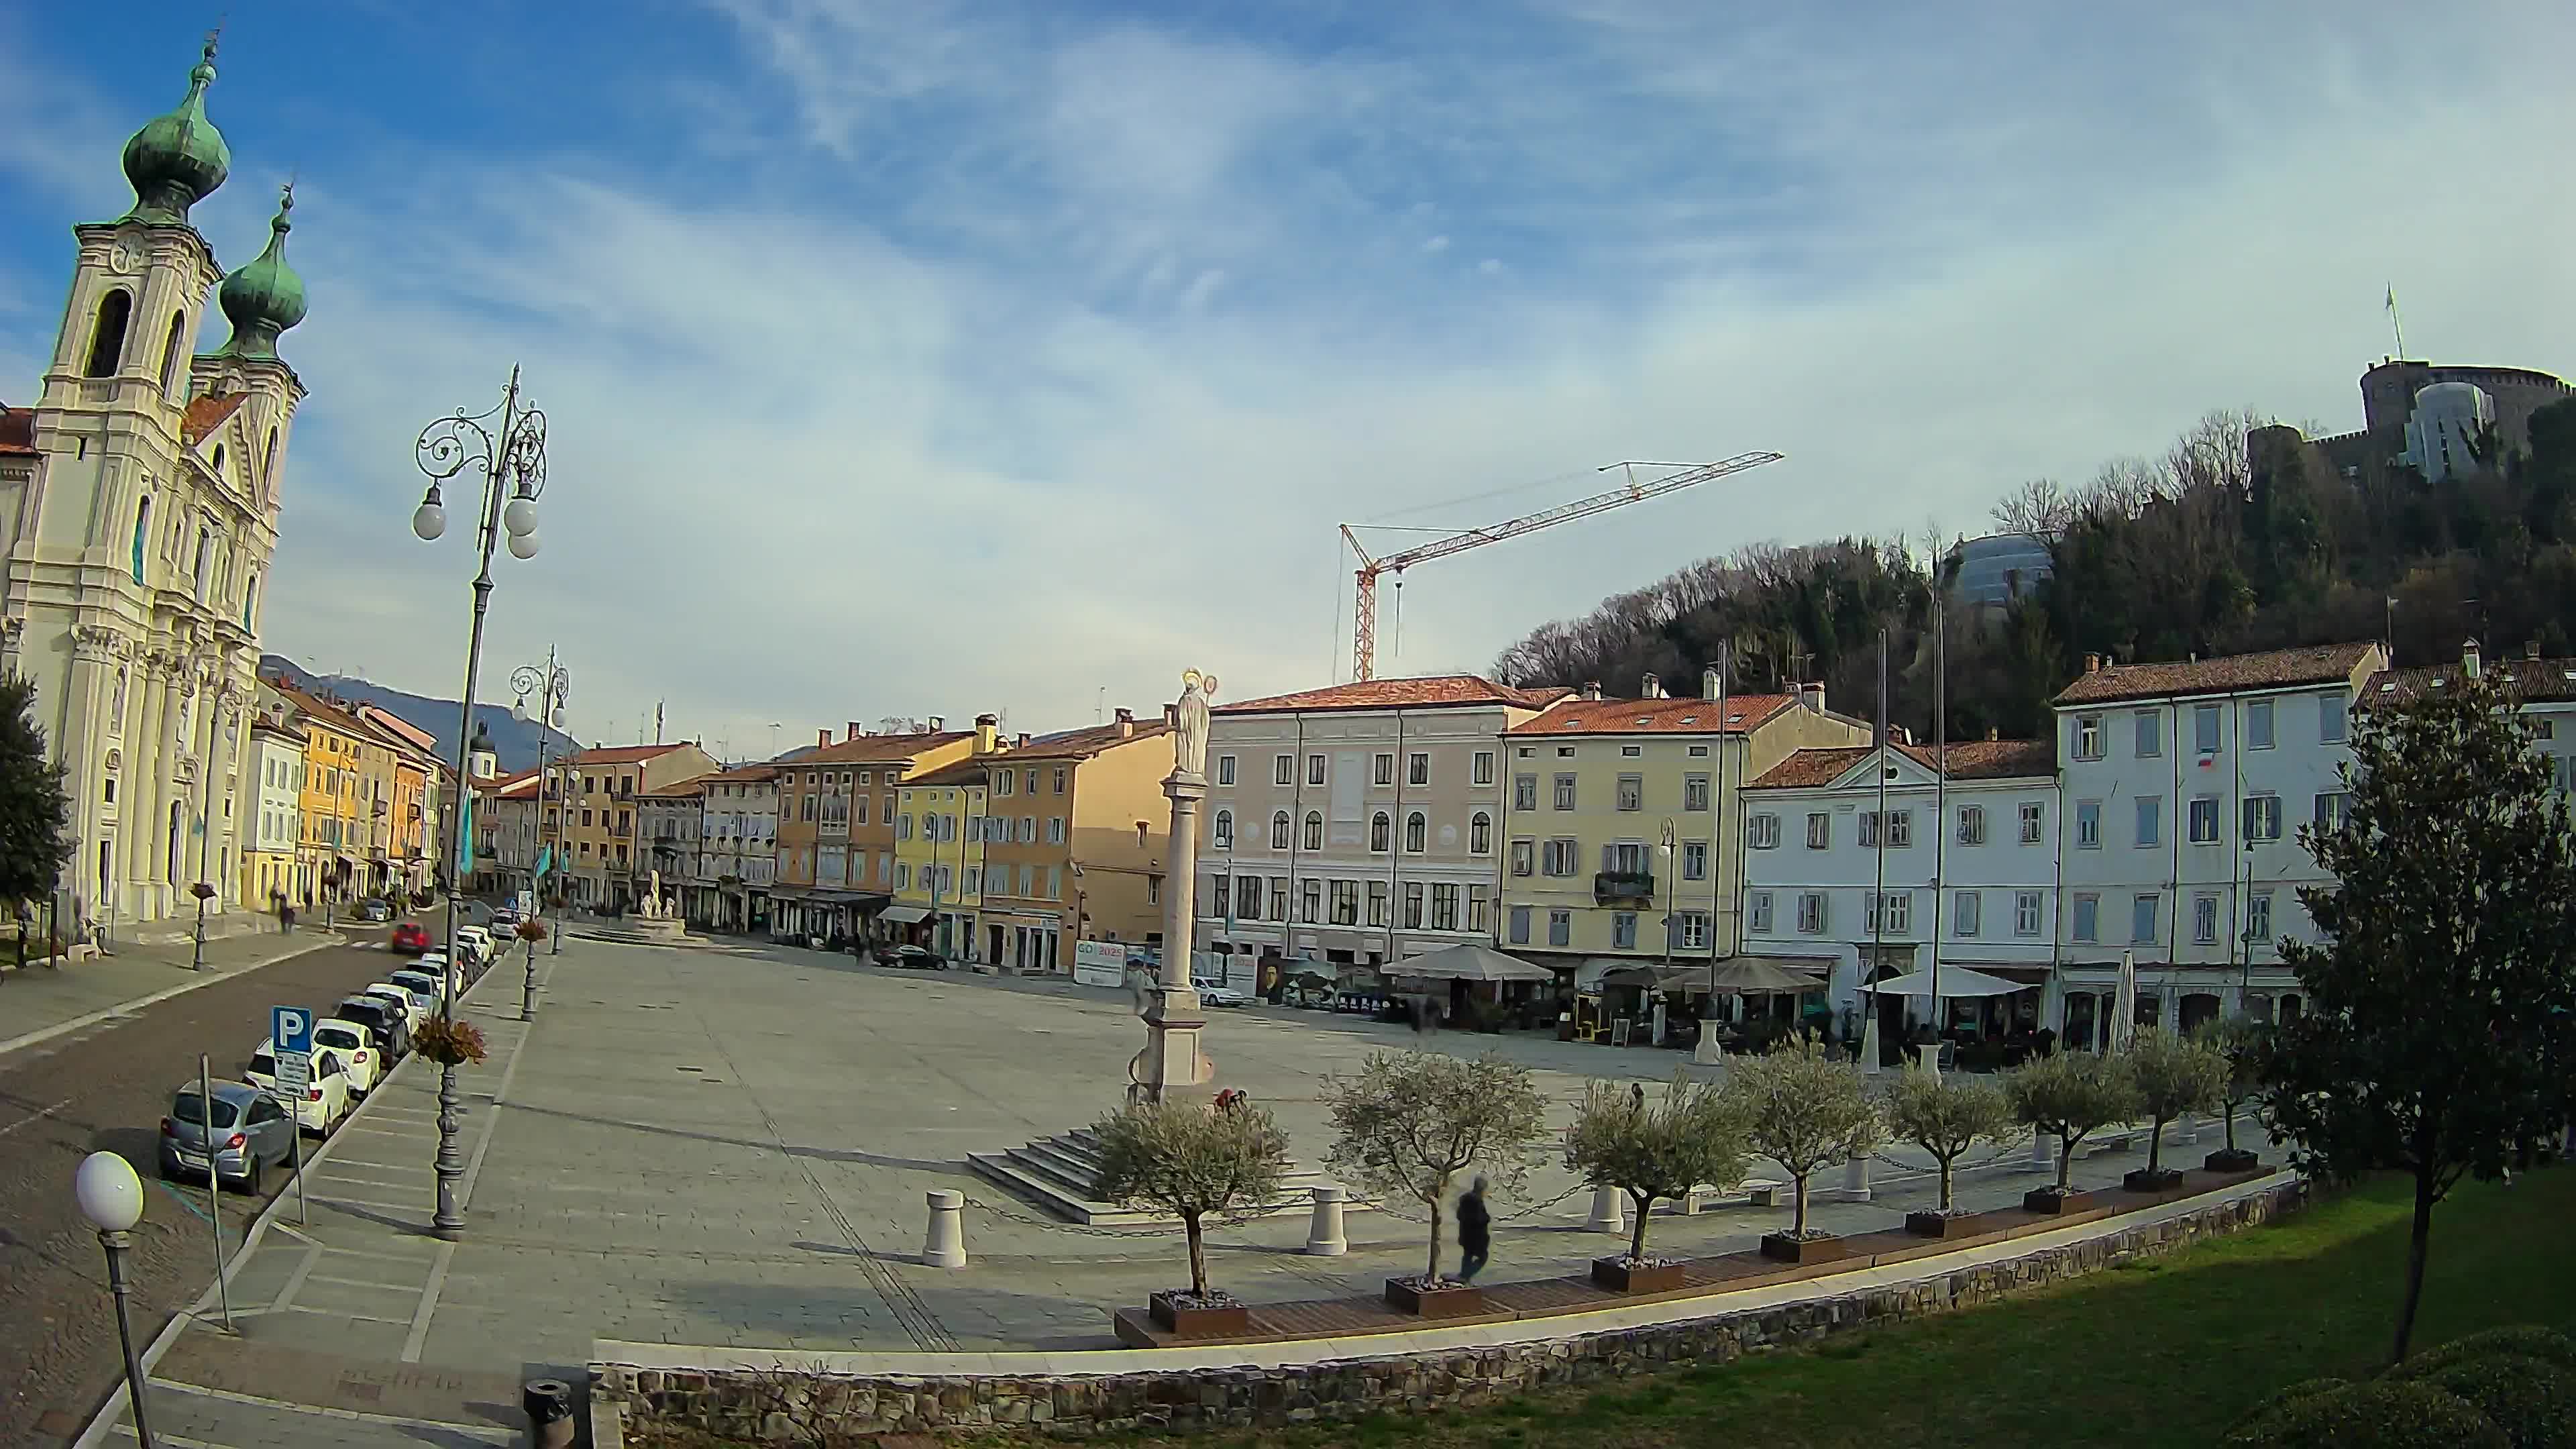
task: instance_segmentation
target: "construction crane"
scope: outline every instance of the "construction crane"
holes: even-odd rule
[[[1756,450],[1713,463],[1692,464],[1627,461],[1607,465],[1595,471],[1623,470],[1628,481],[1613,490],[1483,528],[1471,529],[1381,558],[1371,558],[1351,524],[1340,525],[1342,535],[1361,564],[1356,573],[1354,680],[1373,678],[1376,589],[1381,574],[1401,573],[1408,567],[1502,541],[1781,460],[1784,453]],[[1634,473],[1637,468],[1678,470],[1640,482]]]

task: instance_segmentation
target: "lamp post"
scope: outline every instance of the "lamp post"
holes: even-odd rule
[[[203,949],[205,942],[205,914],[208,901],[215,895],[215,889],[207,882],[200,880],[189,888],[197,903],[191,971],[202,972],[205,968],[203,960]]]
[[[131,1331],[129,1305],[130,1288],[124,1272],[124,1255],[130,1244],[129,1231],[142,1219],[143,1188],[132,1166],[120,1154],[100,1150],[85,1158],[75,1173],[74,1190],[79,1210],[97,1231],[105,1254],[109,1283],[114,1302],[134,1428],[142,1449],[151,1449],[155,1441],[147,1423],[145,1381]]]
[[[549,777],[546,757],[551,731],[561,725],[569,686],[568,673],[559,665],[556,650],[550,646],[548,660],[542,668],[532,664],[515,669],[510,679],[516,699],[514,714],[528,720],[527,701],[532,694],[539,696],[539,705],[535,718],[540,726],[537,770],[538,792],[538,853],[550,869],[532,875],[531,891],[538,918],[543,918],[544,875],[560,869],[560,863],[548,850],[545,826]],[[522,1021],[531,1019],[534,987],[534,940],[528,940],[523,985]]]
[[[493,584],[491,565],[494,548],[506,531],[510,554],[525,561],[539,550],[537,501],[546,482],[546,414],[521,402],[518,367],[514,366],[499,407],[480,414],[457,413],[426,426],[416,442],[416,463],[431,481],[411,522],[416,536],[425,542],[438,540],[447,525],[440,484],[472,468],[483,474],[474,541],[479,554],[457,740],[457,778],[470,781],[473,712],[485,620]],[[436,1206],[431,1229],[440,1237],[454,1239],[464,1224],[458,1193],[465,1168],[459,1137],[461,1124],[456,1062],[442,1063],[439,1093],[439,1144],[435,1154]],[[452,1020],[456,992],[458,907],[453,892],[448,901],[445,963],[442,969],[441,1015]],[[464,858],[466,811],[460,803],[448,848],[450,861]]]

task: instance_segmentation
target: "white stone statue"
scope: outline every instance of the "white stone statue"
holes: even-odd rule
[[[1210,714],[1209,700],[1217,688],[1217,677],[1192,669],[1183,674],[1184,691],[1177,704],[1176,766],[1179,771],[1195,776],[1204,774],[1209,740]]]
[[[649,890],[642,905],[642,915],[649,920],[659,920],[663,918],[664,910],[661,895],[661,878],[657,869],[650,872]]]

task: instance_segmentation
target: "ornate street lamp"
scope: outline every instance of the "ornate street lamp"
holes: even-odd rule
[[[540,724],[537,772],[538,790],[538,852],[550,868],[544,872],[532,872],[531,903],[537,918],[544,918],[545,875],[561,873],[562,828],[559,820],[552,854],[548,853],[548,834],[544,825],[549,804],[550,777],[546,757],[552,731],[562,725],[569,686],[568,672],[561,667],[552,648],[546,666],[523,665],[511,675],[516,700],[513,713],[523,720],[531,718],[527,706],[530,695],[539,695],[539,707],[534,717]],[[523,985],[522,1021],[532,1019],[534,984],[534,937],[528,937]],[[559,954],[559,929],[555,949],[548,954]]]
[[[124,1270],[124,1256],[130,1245],[130,1232],[142,1218],[143,1188],[134,1168],[118,1153],[100,1150],[85,1158],[75,1173],[74,1190],[78,1209],[97,1231],[105,1253],[123,1355],[133,1426],[142,1449],[151,1449],[155,1442],[146,1418],[146,1386],[131,1329],[128,1304],[130,1289]]]
[[[539,550],[537,501],[546,483],[546,418],[543,411],[524,405],[519,388],[519,370],[514,365],[500,405],[473,416],[462,411],[429,424],[416,441],[416,463],[431,481],[411,523],[416,536],[427,543],[443,536],[447,522],[440,484],[472,469],[481,472],[482,494],[475,518],[479,568],[472,584],[473,609],[457,739],[457,774],[462,790],[450,830],[448,861],[467,859],[474,704],[485,620],[493,584],[491,565],[494,548],[506,533],[510,555],[526,561]],[[439,1141],[435,1156],[436,1207],[431,1228],[440,1237],[455,1238],[464,1222],[458,1194],[465,1167],[460,1142],[461,1113],[455,1061],[441,1062],[438,1117]],[[448,901],[445,963],[442,970],[441,1016],[452,1023],[457,983],[458,898],[452,889]]]

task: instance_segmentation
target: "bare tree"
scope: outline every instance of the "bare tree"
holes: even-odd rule
[[[1356,1076],[1327,1078],[1323,1096],[1337,1137],[1328,1158],[1334,1168],[1368,1190],[1425,1204],[1431,1229],[1424,1285],[1439,1283],[1444,1205],[1452,1179],[1472,1165],[1480,1166],[1496,1189],[1507,1192],[1527,1176],[1526,1151],[1545,1131],[1545,1104],[1531,1071],[1493,1054],[1470,1061],[1431,1052],[1380,1052],[1367,1058]]]
[[[2029,480],[1994,506],[1989,516],[2000,531],[2031,536],[2047,544],[2055,544],[2073,523],[2077,508],[2065,489],[2053,479],[2043,477]]]

